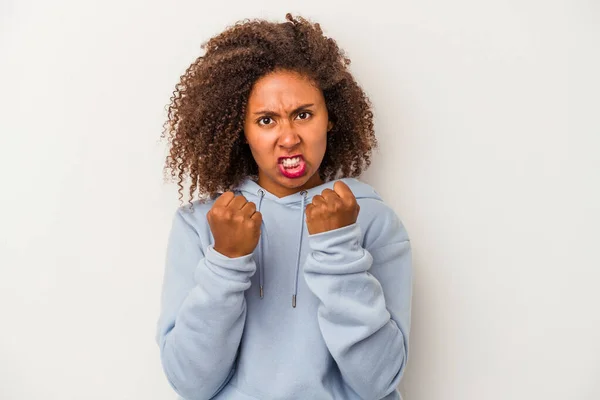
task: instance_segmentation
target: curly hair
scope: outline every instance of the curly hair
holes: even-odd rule
[[[283,23],[247,19],[239,22],[202,44],[204,55],[197,58],[187,69],[176,86],[167,109],[168,115],[161,138],[168,138],[170,146],[164,169],[173,181],[178,180],[180,202],[183,197],[184,182],[190,177],[189,197],[191,202],[197,190],[200,198],[211,197],[234,188],[246,177],[257,177],[258,167],[244,139],[243,127],[248,98],[255,82],[264,75],[277,70],[290,70],[306,76],[321,89],[333,128],[328,135],[326,151],[319,170],[320,177],[325,181],[342,177],[358,177],[370,164],[370,156],[377,143],[373,127],[373,115],[370,101],[348,70],[350,61],[334,40],[324,35],[320,25],[288,13]]]

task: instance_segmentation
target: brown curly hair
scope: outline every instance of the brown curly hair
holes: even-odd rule
[[[326,151],[319,170],[320,177],[325,181],[342,177],[358,177],[370,164],[370,156],[377,143],[373,127],[373,115],[369,99],[348,70],[350,61],[332,38],[325,37],[319,23],[313,23],[301,17],[294,18],[289,12],[284,23],[276,23],[263,20],[242,20],[200,46],[206,52],[192,63],[181,77],[171,98],[162,138],[167,137],[171,147],[165,163],[165,172],[170,171],[171,180],[178,180],[180,202],[183,197],[183,184],[188,176],[192,182],[189,188],[190,203],[198,190],[201,199],[207,196],[214,198],[217,194],[235,188],[245,177],[257,177],[258,167],[244,139],[243,126],[248,97],[255,82],[261,77],[276,70],[288,70],[298,72],[311,79],[322,91],[333,128],[328,135]]]

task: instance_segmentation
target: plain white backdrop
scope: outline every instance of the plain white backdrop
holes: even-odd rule
[[[592,0],[446,1],[439,0],[386,2],[308,1],[288,3],[277,1],[2,1],[0,5],[0,388],[1,400],[158,400],[175,398],[162,372],[154,339],[167,235],[173,213],[179,205],[175,185],[163,183],[162,167],[167,144],[159,140],[171,92],[184,70],[201,53],[200,44],[239,19],[261,17],[282,21],[288,10],[321,23],[325,33],[335,38],[353,61],[351,69],[373,102],[380,148],[363,180],[373,185],[402,218],[413,241],[415,272],[411,356],[402,387],[406,400],[594,400],[600,398],[600,80],[600,5]]]

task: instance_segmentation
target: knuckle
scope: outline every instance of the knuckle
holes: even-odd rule
[[[225,200],[230,201],[236,195],[232,192],[230,191],[226,191],[228,192],[223,193],[221,197]]]

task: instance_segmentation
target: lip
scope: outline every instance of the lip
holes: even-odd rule
[[[289,179],[294,179],[302,177],[306,173],[307,167],[306,162],[301,154],[297,154],[292,156],[279,157],[278,167],[281,174],[285,177]],[[297,171],[293,172],[286,170],[283,164],[283,159],[294,158],[296,157],[300,157],[302,167]]]

